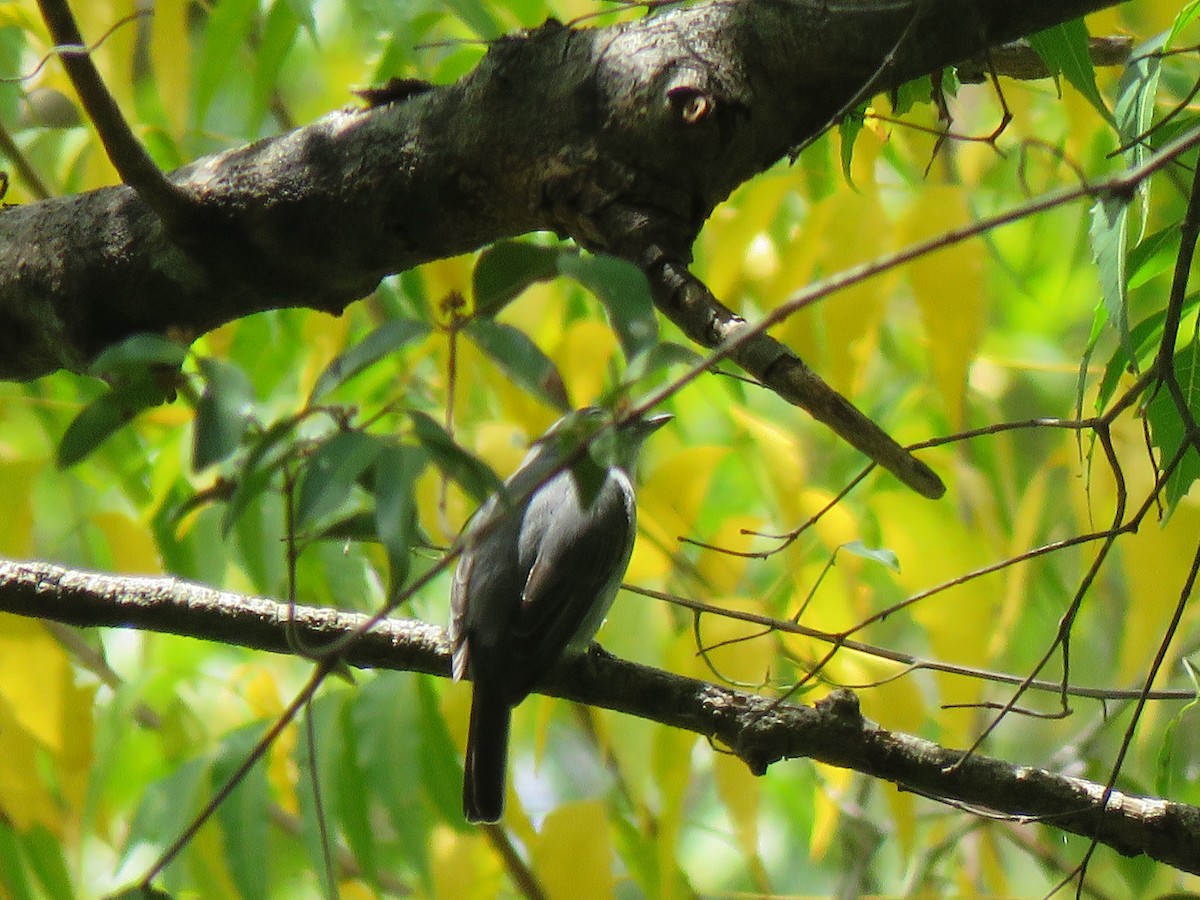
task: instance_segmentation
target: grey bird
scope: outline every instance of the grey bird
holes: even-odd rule
[[[463,529],[464,546],[452,582],[450,633],[455,681],[469,675],[474,683],[465,764],[462,811],[469,822],[497,822],[503,811],[511,711],[559,659],[584,652],[607,614],[629,563],[637,528],[632,470],[644,439],[673,417],[665,414],[629,419],[599,436],[590,453],[580,449],[579,431],[595,430],[607,415],[597,408],[587,408],[560,419],[535,443],[516,472],[505,483],[505,496],[492,495]]]

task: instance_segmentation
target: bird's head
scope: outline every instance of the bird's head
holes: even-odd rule
[[[583,497],[591,497],[603,481],[607,471],[616,468],[632,473],[644,440],[674,417],[665,413],[621,418],[618,414],[596,407],[587,407],[569,413],[554,424],[536,443],[559,461],[575,455],[579,460],[571,465],[572,473]],[[579,455],[580,446],[588,447],[584,454]]]

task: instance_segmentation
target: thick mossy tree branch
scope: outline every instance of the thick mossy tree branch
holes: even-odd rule
[[[714,0],[608,28],[569,28],[555,23],[495,42],[480,65],[464,79],[373,108],[341,110],[296,131],[192,163],[171,174],[172,182],[201,205],[176,241],[132,188],[116,187],[0,211],[0,377],[20,381],[63,368],[79,371],[104,347],[134,332],[197,335],[239,316],[270,308],[300,306],[335,312],[371,291],[383,276],[513,236],[545,228],[632,260],[652,245],[686,262],[695,236],[712,209],[735,188],[819,130],[868,82],[883,88],[971,56],[986,47],[1114,3],[1110,0],[914,0],[906,2],[786,0]]]
[[[569,28],[553,20],[530,32],[497,40],[474,71],[454,84],[376,96],[370,108],[341,110],[285,135],[197,161],[172,173],[158,203],[126,185],[0,211],[0,379],[31,379],[63,367],[81,372],[102,349],[136,332],[156,332],[187,340],[231,320],[265,309],[303,306],[335,313],[367,294],[387,275],[531,231],[550,230],[591,250],[686,271],[695,238],[711,211],[736,187],[829,126],[853,100],[979,53],[985,48],[1116,2],[1112,0],[917,0],[883,3],[872,0],[712,0],[607,28]],[[788,395],[926,496],[940,496],[942,482],[800,363],[784,381],[804,388]],[[739,356],[760,361],[786,351],[764,335],[742,347]],[[678,291],[658,291],[661,309],[689,331],[678,302]],[[727,314],[706,290],[695,296],[716,305],[700,319]]]
[[[1200,808],[1113,791],[1106,797],[1103,785],[977,754],[967,755],[915,737],[886,730],[862,717],[854,694],[838,690],[812,707],[785,703],[620,660],[600,651],[557,667],[540,692],[625,713],[704,735],[737,755],[758,775],[780,760],[803,757],[858,771],[928,797],[1029,823],[1038,822],[1103,842],[1126,855],[1143,854],[1184,871],[1200,874]],[[45,563],[0,561],[0,611],[80,626],[115,626],[170,633],[287,654],[296,644],[314,650],[351,636],[367,621],[365,615],[304,607],[289,612],[287,604],[215,590],[171,578],[124,577],[76,571]],[[450,675],[449,647],[442,629],[419,621],[387,619],[346,647],[340,657],[354,667],[424,672],[443,677]]]

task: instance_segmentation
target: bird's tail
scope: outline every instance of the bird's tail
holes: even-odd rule
[[[477,682],[473,690],[465,764],[463,791],[463,812],[468,822],[497,822],[502,816],[505,797],[506,772],[511,710],[501,692],[491,690]]]

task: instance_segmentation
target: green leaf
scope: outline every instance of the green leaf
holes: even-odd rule
[[[1145,410],[1150,427],[1152,442],[1160,449],[1162,466],[1168,464],[1181,449],[1187,436],[1184,418],[1180,413],[1169,390],[1164,385],[1159,387]],[[1173,362],[1174,373],[1180,387],[1187,410],[1194,421],[1200,420],[1200,339],[1194,341],[1176,353]],[[1179,465],[1167,481],[1165,495],[1168,515],[1186,494],[1193,483],[1200,478],[1200,453],[1193,445],[1185,453]]]
[[[57,463],[60,468],[66,468],[84,459],[116,431],[130,422],[139,411],[161,404],[172,392],[163,386],[158,379],[149,374],[141,374],[121,382],[85,406],[66,429],[58,448]]]
[[[350,849],[368,881],[377,888],[379,880],[378,848],[373,825],[370,816],[374,787],[367,772],[361,764],[360,743],[364,737],[354,728],[353,709],[353,694],[340,708],[341,721],[339,730],[342,740],[341,753],[331,768],[331,775],[336,781],[335,797],[337,821]]]
[[[633,263],[613,257],[601,255],[563,255],[559,258],[559,272],[576,280],[596,296],[606,309],[611,327],[615,330],[627,360],[632,359],[658,341],[658,324],[646,275]]]
[[[20,847],[16,832],[4,818],[0,816],[0,895],[13,900],[34,900],[35,894],[22,862]]]
[[[932,76],[926,75],[905,82],[895,89],[892,112],[895,117],[907,115],[915,106],[924,106],[928,105],[933,94]]]
[[[205,31],[203,46],[197,65],[193,99],[193,121],[198,126],[202,126],[210,106],[226,80],[226,76],[233,61],[239,58],[242,46],[249,37],[258,7],[258,0],[223,0],[212,6]],[[239,78],[243,74],[239,66],[236,71]]]
[[[456,444],[448,432],[426,413],[410,409],[409,415],[413,423],[415,435],[430,457],[442,472],[461,486],[476,502],[481,503],[493,494],[503,491],[503,483],[488,465]]]
[[[336,881],[337,873],[328,871],[325,865],[320,824],[323,817],[331,841],[336,832],[330,825],[340,804],[333,770],[344,757],[341,709],[348,695],[347,690],[333,690],[324,694],[309,704],[303,715],[310,716],[315,748],[304,738],[299,743],[297,757],[299,772],[297,791],[303,824],[302,838],[308,853],[310,868],[318,873],[323,897],[337,898]],[[319,810],[313,790],[314,774],[319,787],[321,804]]]
[[[409,319],[394,319],[386,322],[373,331],[358,343],[334,359],[319,377],[310,395],[310,403],[315,403],[339,386],[379,360],[409,344],[424,338],[430,333],[431,329],[427,323]]]
[[[62,841],[41,825],[36,825],[24,835],[25,853],[31,867],[47,898],[51,900],[74,900],[76,895],[71,884],[70,870],[64,857]]]
[[[894,551],[886,548],[869,548],[860,541],[856,540],[841,545],[838,549],[859,557],[879,563],[896,572],[901,572],[898,557]]]
[[[107,896],[105,900],[172,900],[172,895],[165,891],[151,886],[134,885]]]
[[[1175,40],[1200,14],[1200,0],[1192,0],[1183,7],[1177,15],[1170,30],[1165,46],[1173,46]]]
[[[1098,268],[1104,306],[1108,321],[1117,330],[1121,343],[1132,357],[1132,349],[1129,337],[1126,256],[1129,198],[1114,194],[1108,194],[1098,199],[1091,209],[1091,224],[1089,230],[1093,258]]]
[[[197,404],[194,432],[193,470],[198,473],[210,465],[228,458],[239,446],[252,420],[253,400],[253,389],[241,367],[212,358],[204,358],[199,361],[199,367],[207,382],[204,392]]]
[[[375,514],[371,511],[361,510],[336,519],[322,528],[313,536],[315,540],[326,540],[360,542],[379,542],[380,538]]]
[[[1162,47],[1166,36],[1161,35],[1137,47],[1119,79],[1115,109],[1115,121],[1122,144],[1128,146],[1126,161],[1131,167],[1143,163],[1152,149],[1141,138],[1146,134],[1152,122],[1156,96],[1161,68],[1161,56],[1158,52]],[[1142,184],[1138,189],[1145,194],[1146,185]]]
[[[296,17],[315,38],[316,32],[316,26],[313,8],[315,0],[286,0],[288,6],[289,6]]]
[[[418,877],[426,895],[433,896],[432,872],[429,855],[430,816],[426,804],[422,802],[424,782],[420,749],[423,739],[422,709],[418,693],[419,676],[412,673],[381,672],[365,683],[353,701],[351,711],[352,728],[357,734],[356,750],[362,775],[371,786],[373,795],[382,806],[398,838],[398,846],[404,862]]]
[[[1159,797],[1179,797],[1179,787],[1195,782],[1194,771],[1195,761],[1196,709],[1200,702],[1200,698],[1194,698],[1169,720],[1163,733],[1156,761],[1155,790]],[[1196,682],[1197,674],[1191,662],[1185,657],[1182,662],[1193,683],[1193,690],[1197,687]],[[1181,730],[1179,726],[1186,721],[1189,726]]]
[[[473,271],[473,293],[476,316],[493,316],[535,282],[551,280],[559,274],[558,263],[564,252],[561,248],[547,247],[520,241],[504,241],[493,245],[480,254]]]
[[[563,413],[572,408],[560,373],[555,365],[525,333],[515,327],[487,318],[476,317],[465,329],[466,335],[517,384]]]
[[[252,501],[268,488],[275,474],[292,455],[293,447],[291,443],[279,446],[292,437],[296,422],[288,419],[274,424],[256,439],[239,472],[233,492],[222,518],[222,535],[227,536],[231,528]]]
[[[1044,61],[1052,74],[1062,74],[1097,110],[1106,120],[1115,125],[1112,113],[1108,109],[1096,85],[1094,68],[1091,59],[1088,33],[1083,19],[1075,19],[1070,22],[1058,25],[1032,35],[1028,39],[1031,45]]]
[[[268,840],[270,790],[264,763],[260,759],[245,774],[239,783],[224,799],[215,813],[222,830],[226,862],[232,879],[243,898],[257,898],[270,896],[269,854],[264,853]],[[222,741],[211,769],[211,785],[214,793],[223,787],[251,752],[266,729],[260,722],[234,730]]]
[[[444,821],[456,827],[466,827],[461,810],[462,770],[457,749],[451,737],[442,714],[432,676],[416,676],[420,715],[419,734],[421,738],[419,759],[424,783],[425,792]]]
[[[308,461],[299,485],[296,513],[296,524],[299,531],[307,531],[321,518],[339,508],[349,496],[360,475],[373,464],[384,445],[374,436],[356,430],[337,433],[323,443]]]
[[[254,59],[253,81],[246,130],[249,135],[258,132],[278,83],[281,67],[295,41],[302,19],[297,7],[303,5],[295,0],[274,0],[265,18]],[[313,33],[311,8],[308,8],[306,27]]]
[[[1170,226],[1146,237],[1129,252],[1127,261],[1128,277],[1128,285],[1130,290],[1137,288],[1173,267],[1177,253],[1181,233],[1177,226]]]
[[[690,348],[674,342],[662,342],[653,345],[634,359],[626,373],[626,381],[632,383],[640,379],[667,369],[675,365],[693,367],[703,361],[704,357]]]
[[[498,38],[503,34],[505,30],[492,14],[487,4],[478,0],[445,0],[445,4],[473,31],[477,37],[487,40]]]
[[[416,493],[416,483],[425,468],[427,457],[423,448],[404,445],[386,447],[380,454],[374,469],[375,519],[378,536],[388,556],[390,565],[390,582],[389,597],[395,597],[407,579],[411,561],[411,551],[419,536]]]
[[[160,335],[149,333],[139,333],[107,348],[90,364],[88,371],[90,375],[105,376],[129,375],[143,373],[152,367],[163,366],[178,369],[187,357],[187,348]]]
[[[161,852],[187,826],[199,807],[203,783],[208,775],[207,759],[197,758],[186,762],[165,779],[151,783],[143,789],[140,802],[129,826],[121,856],[122,863],[127,863],[135,852]],[[166,868],[163,875],[169,886],[190,883],[185,858],[177,857]]]
[[[840,149],[840,160],[843,177],[847,185],[857,190],[852,175],[852,166],[853,152],[856,141],[864,126],[866,104],[861,104],[844,116],[838,126]]]

